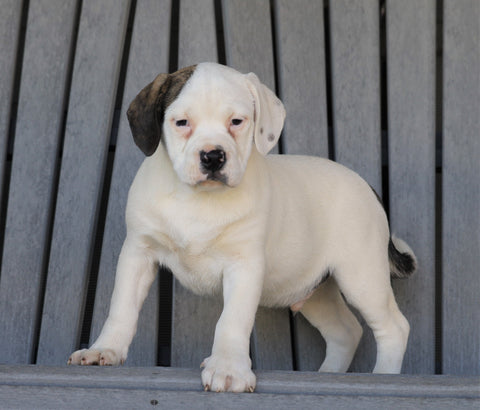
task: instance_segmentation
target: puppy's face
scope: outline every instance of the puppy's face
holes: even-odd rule
[[[260,83],[254,74],[244,75],[230,68],[212,63],[203,63],[169,75],[161,74],[138,95],[129,108],[128,115],[135,142],[148,155],[152,155],[162,137],[175,172],[180,180],[189,185],[206,189],[233,187],[241,182],[254,142],[256,147],[262,154],[266,154],[276,143],[282,129],[285,113],[283,106],[273,93]]]
[[[166,110],[163,125],[163,132],[168,153],[178,177],[184,182],[190,185],[207,186],[213,187],[222,185],[235,186],[241,181],[252,147],[254,132],[254,101],[245,77],[229,70],[212,70],[211,66],[199,65],[176,99]]]

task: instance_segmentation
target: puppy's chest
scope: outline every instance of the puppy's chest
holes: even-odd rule
[[[164,234],[160,239],[161,249],[159,253],[159,260],[165,265],[170,268],[175,276],[183,286],[198,294],[210,294],[215,293],[221,288],[223,268],[222,259],[219,255],[218,249],[215,243],[210,240],[202,240],[195,237],[182,237],[182,241],[175,240]]]
[[[184,286],[197,293],[205,294],[214,292],[220,287],[223,268],[220,248],[222,243],[220,239],[221,229],[210,226],[201,220],[177,214],[168,218],[157,216],[149,234],[151,246],[157,250],[159,262],[170,268],[176,277]]]
[[[209,254],[214,251],[219,233],[217,229],[206,226],[198,221],[185,218],[181,220],[176,219],[162,219],[154,226],[151,235],[159,249],[161,253],[174,255],[181,261],[188,264],[190,260],[196,261]]]

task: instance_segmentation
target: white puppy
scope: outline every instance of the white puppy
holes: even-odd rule
[[[326,358],[319,371],[345,372],[349,366],[363,331],[342,297],[359,310],[374,333],[377,345],[377,357],[374,373],[400,373],[409,332],[409,324],[397,307],[390,283],[390,276],[408,276],[416,269],[415,255],[404,242],[390,237],[387,219],[381,203],[367,183],[351,170],[325,159],[304,156],[266,155],[277,142],[283,126],[285,111],[282,102],[251,73],[244,75],[230,68],[212,63],[202,63],[171,74],[161,74],[136,97],[127,111],[133,137],[147,157],[140,168],[130,190],[126,212],[127,234],[119,259],[109,316],[98,339],[90,348],[72,353],[68,363],[111,365],[123,363],[136,330],[138,314],[160,264],[169,267],[184,286],[201,295],[223,291],[224,307],[216,327],[212,354],[203,363],[202,381],[205,389],[216,391],[253,391],[256,383],[249,356],[249,340],[258,306],[288,306],[304,315],[323,335],[327,344]]]

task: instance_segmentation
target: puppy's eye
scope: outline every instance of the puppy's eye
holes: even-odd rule
[[[188,126],[188,120],[184,119],[180,120],[177,120],[175,123],[176,126],[179,127],[184,127]]]
[[[231,120],[231,125],[235,126],[239,126],[240,125],[243,123],[243,119],[235,118]]]

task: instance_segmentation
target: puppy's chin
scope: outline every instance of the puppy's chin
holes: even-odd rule
[[[197,182],[194,187],[198,190],[201,191],[217,191],[230,188],[226,183],[217,180],[213,180],[207,179],[209,180],[205,180]]]

